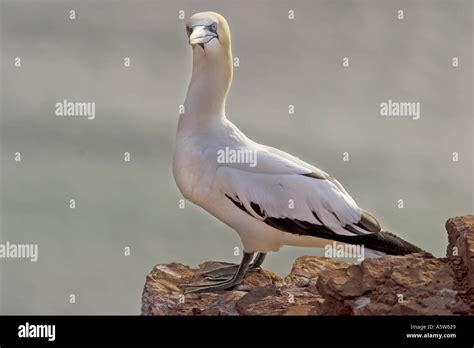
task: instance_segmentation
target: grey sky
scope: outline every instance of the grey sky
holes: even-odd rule
[[[209,9],[223,14],[231,26],[234,56],[239,58],[240,66],[234,69],[234,81],[227,104],[227,116],[254,140],[286,150],[334,175],[360,205],[378,217],[384,227],[440,256],[445,254],[447,239],[443,224],[448,217],[473,213],[472,178],[472,5],[470,1],[202,1],[3,1],[1,7],[2,110],[1,121],[2,180],[1,185],[1,242],[39,243],[39,261],[0,259],[1,314],[139,313],[141,292],[146,275],[156,263],[180,262],[195,265],[206,260],[240,261],[233,254],[234,247],[241,247],[237,234],[188,202],[185,209],[178,209],[179,194],[172,177],[171,162],[179,105],[183,103],[191,71],[191,56],[183,21],[177,17],[181,9],[188,15]],[[55,104],[63,100],[96,102],[96,119],[55,117]],[[420,102],[421,119],[380,117],[380,104],[386,100]],[[270,255],[264,266],[281,274],[287,273],[297,255],[322,254],[319,250],[287,248]],[[73,22],[67,18],[70,9],[75,9],[77,17]],[[405,10],[405,20],[397,20],[397,9]],[[123,57],[131,57],[131,68],[123,67]],[[123,162],[123,152],[131,152],[131,163]],[[22,68],[14,68],[14,57],[21,57]],[[77,199],[77,209],[69,209],[69,199]],[[13,160],[17,150],[23,155],[20,164]],[[459,67],[453,68],[451,63],[454,56],[459,57]],[[288,104],[295,105],[295,115],[288,115]],[[131,257],[122,255],[125,246],[131,247]],[[288,10],[295,10],[295,20],[288,20]],[[342,67],[343,57],[349,57],[350,67]],[[69,294],[76,294],[76,304],[69,304]],[[452,162],[453,152],[459,153],[459,162]],[[397,208],[398,199],[404,200],[404,209]],[[350,160],[343,162],[343,153],[348,151]]]

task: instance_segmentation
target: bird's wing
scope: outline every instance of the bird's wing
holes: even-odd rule
[[[380,227],[377,221],[371,215],[359,208],[353,200],[336,180],[332,178],[326,173],[304,162],[293,157],[284,156],[275,149],[266,147],[258,147],[257,152],[257,165],[252,167],[247,164],[223,164],[218,168],[215,179],[215,183],[224,195],[237,206],[255,218],[285,232],[316,236],[330,239],[335,235],[353,236],[379,232]]]

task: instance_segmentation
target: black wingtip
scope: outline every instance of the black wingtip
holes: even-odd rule
[[[419,253],[423,252],[426,253],[424,250],[409,242],[387,231],[382,231],[377,234],[378,238],[379,236],[379,241],[383,241],[384,244],[389,244],[392,250],[384,251],[388,254],[393,255],[405,255],[413,253]],[[378,248],[373,248],[376,249]]]
[[[369,232],[373,233],[377,233],[381,231],[381,227],[378,221],[372,214],[367,211],[360,209],[361,211],[361,218],[359,222],[355,224],[357,226]]]
[[[329,177],[321,173],[311,172],[310,173],[302,174],[301,175],[308,177],[309,177],[321,180],[325,180]]]

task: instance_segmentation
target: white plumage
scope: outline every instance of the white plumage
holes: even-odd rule
[[[207,282],[187,286],[193,291],[226,289],[240,283],[248,269],[256,269],[262,264],[266,252],[279,250],[282,245],[322,247],[336,243],[361,244],[367,248],[365,256],[376,257],[388,254],[401,255],[422,250],[388,232],[382,231],[378,222],[372,215],[359,207],[338,181],[319,169],[281,150],[256,143],[247,137],[227,119],[225,112],[225,100],[231,84],[233,71],[230,32],[228,25],[223,17],[213,12],[195,14],[188,20],[187,29],[190,43],[193,49],[193,72],[185,102],[185,112],[179,120],[173,163],[173,171],[176,182],[184,197],[193,202],[238,232],[244,246],[244,257],[238,268],[228,266],[206,273]],[[251,154],[257,162],[219,161],[219,153],[223,150]],[[260,252],[253,264],[249,264],[254,252]],[[223,280],[222,275],[229,276]]]
[[[173,171],[176,182],[183,196],[208,212],[238,232],[244,246],[244,255],[240,265],[222,267],[205,273],[205,281],[185,286],[192,291],[202,291],[226,289],[239,284],[249,269],[254,270],[260,266],[267,252],[279,250],[282,245],[323,247],[334,243],[360,244],[368,248],[365,256],[376,257],[386,254],[401,255],[422,250],[390,233],[382,231],[378,222],[372,215],[359,207],[338,181],[319,169],[281,150],[256,143],[247,137],[227,119],[225,112],[225,100],[231,84],[233,71],[230,32],[227,22],[222,16],[212,12],[195,14],[187,21],[187,31],[193,51],[193,72],[185,102],[185,112],[179,119],[173,162]],[[224,150],[239,154],[251,154],[252,162],[231,160],[223,161],[219,154]],[[250,263],[255,252],[259,253],[252,264]]]
[[[185,197],[200,206],[237,231],[242,239],[246,252],[278,250],[282,245],[322,246],[330,241],[314,236],[295,234],[270,225],[267,218],[288,219],[300,224],[323,225],[335,234],[350,236],[372,232],[356,225],[361,219],[361,211],[339,182],[317,168],[283,151],[256,143],[248,138],[225,117],[225,100],[232,78],[232,70],[229,28],[223,17],[214,13],[201,13],[192,17],[188,23],[191,44],[193,48],[193,72],[185,104],[185,114],[180,116],[173,165],[174,175],[178,186]],[[256,153],[257,165],[253,167],[247,163],[218,163],[217,158],[218,150],[226,150]],[[211,27],[215,22],[217,27],[214,35]],[[352,226],[349,231],[345,226]]]

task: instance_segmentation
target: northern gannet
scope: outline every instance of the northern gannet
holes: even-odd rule
[[[184,112],[179,119],[173,159],[173,174],[178,187],[183,196],[238,232],[244,247],[243,258],[240,265],[224,263],[219,267],[204,273],[205,279],[200,282],[186,285],[187,292],[227,289],[241,283],[247,271],[259,269],[267,252],[279,250],[282,245],[321,247],[333,242],[363,245],[375,255],[402,255],[422,250],[390,233],[381,230],[379,222],[369,213],[359,207],[338,181],[323,171],[283,151],[254,142],[246,136],[226,117],[225,108],[226,97],[231,85],[233,71],[230,28],[224,17],[214,12],[195,13],[186,23],[186,29],[193,54],[193,67],[184,107]],[[225,149],[242,153],[256,153],[257,164],[224,162],[218,160],[218,154]],[[252,264],[254,253],[258,253]]]

